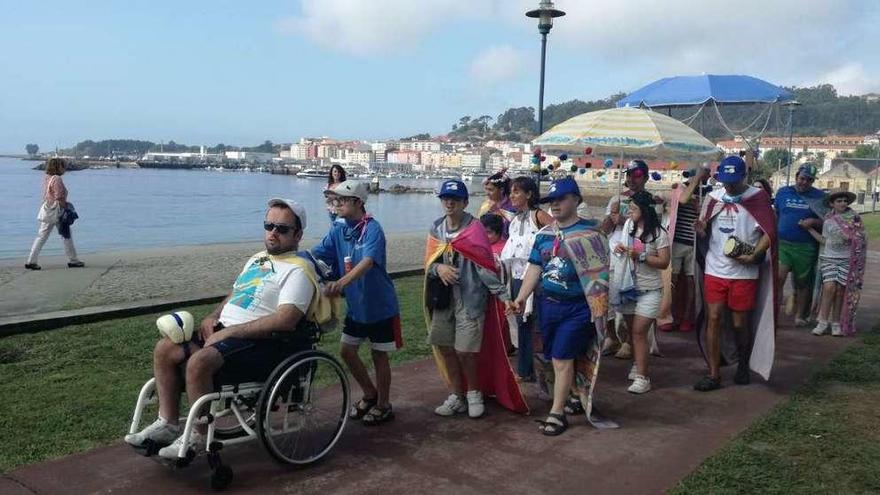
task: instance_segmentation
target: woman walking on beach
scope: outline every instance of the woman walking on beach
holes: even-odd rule
[[[663,282],[661,272],[669,265],[670,255],[668,236],[662,227],[655,209],[654,197],[646,191],[639,191],[632,195],[627,221],[623,228],[623,235],[613,252],[624,259],[619,266],[621,270],[630,271],[633,275],[635,290],[630,298],[620,298],[619,312],[624,316],[627,327],[631,331],[635,361],[628,378],[633,381],[627,391],[640,395],[651,390],[651,384],[647,374],[647,363],[649,351],[648,340],[648,331],[655,322],[661,306]]]
[[[832,336],[852,335],[855,331],[854,320],[860,296],[866,260],[866,239],[861,217],[848,206],[856,199],[855,193],[837,190],[828,195],[827,200],[832,209],[825,217],[821,235],[812,226],[806,229],[822,247],[819,262],[822,282],[817,324],[812,333],[818,336],[826,334],[830,328]]]
[[[505,269],[510,275],[511,294],[514,298],[520,291],[523,278],[528,267],[528,261],[535,238],[539,230],[553,222],[552,217],[539,208],[539,190],[535,181],[527,177],[518,177],[512,180],[510,198],[511,204],[516,212],[509,225],[509,236],[500,257]],[[532,331],[535,323],[534,310],[534,299],[531,295],[526,302],[522,315],[516,318],[516,326],[512,330],[516,331],[518,344],[517,373],[519,381],[533,381],[535,377],[533,361]]]
[[[330,193],[340,184],[346,181],[347,175],[343,167],[337,164],[332,165],[328,174],[328,182],[325,188],[324,193],[326,200],[326,205],[331,222],[335,222],[338,216],[335,208],[334,198]]]
[[[55,157],[48,160],[42,183],[42,203],[37,218],[39,222],[38,233],[24,267],[30,270],[40,270],[41,266],[37,262],[39,254],[53,228],[57,227],[62,238],[66,255],[69,259],[68,267],[73,268],[85,267],[84,263],[78,259],[69,227],[76,215],[71,204],[67,202],[68,192],[61,178],[65,171],[66,163],[63,159]]]

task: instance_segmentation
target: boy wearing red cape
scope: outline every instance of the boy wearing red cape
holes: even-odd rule
[[[701,378],[693,387],[698,391],[711,391],[721,387],[722,348],[724,362],[738,362],[734,383],[744,385],[750,382],[750,368],[768,381],[773,364],[775,347],[776,299],[776,224],[769,198],[763,190],[746,184],[747,166],[743,159],[737,156],[728,156],[719,164],[717,178],[724,187],[710,193],[694,226],[698,239],[697,269],[703,273],[697,273],[696,282],[703,282],[705,308],[701,310],[698,319],[698,341],[709,366],[709,374]],[[731,326],[725,325],[725,314],[730,311]],[[731,251],[732,246],[739,248]]]
[[[485,412],[483,394],[494,396],[501,405],[511,410],[524,413],[528,411],[508,359],[503,337],[504,305],[510,302],[506,287],[500,280],[489,240],[481,223],[464,211],[468,204],[468,192],[464,182],[448,179],[441,186],[439,196],[445,215],[434,222],[427,241],[425,264],[425,312],[429,343],[434,347],[434,354],[440,373],[451,393],[444,403],[434,410],[437,415],[447,417],[466,412],[472,418],[480,418]]]

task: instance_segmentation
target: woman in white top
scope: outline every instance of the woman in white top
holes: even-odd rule
[[[633,268],[636,293],[635,300],[621,305],[619,311],[624,317],[632,335],[635,362],[629,376],[633,382],[627,391],[637,394],[645,393],[651,390],[651,384],[647,374],[647,363],[649,351],[647,334],[659,314],[662,296],[662,272],[670,263],[670,254],[668,237],[656,212],[654,197],[646,191],[639,191],[632,195],[629,211],[629,217],[624,225],[621,241],[613,249],[619,255],[629,257],[632,263],[623,266]]]
[[[509,199],[516,212],[509,224],[509,236],[500,256],[500,260],[510,275],[512,295],[518,294],[528,264],[528,260],[537,232],[545,226],[553,222],[552,217],[539,208],[539,190],[535,181],[527,177],[518,177],[512,180]],[[534,379],[532,339],[532,329],[535,320],[532,308],[532,298],[528,299],[523,315],[516,320],[517,326],[510,330],[516,332],[518,343],[518,353],[517,374],[520,381],[530,381]]]

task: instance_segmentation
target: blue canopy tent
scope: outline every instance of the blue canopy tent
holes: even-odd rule
[[[743,75],[702,75],[698,76],[677,76],[660,79],[631,93],[617,103],[617,107],[647,107],[652,109],[702,105],[711,101],[724,104],[732,104],[779,103],[793,100],[794,96],[790,91],[757,78]]]

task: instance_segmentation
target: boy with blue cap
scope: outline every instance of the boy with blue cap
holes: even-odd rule
[[[592,410],[592,391],[598,367],[600,337],[603,333],[608,303],[608,251],[606,238],[592,222],[578,218],[577,207],[582,201],[580,190],[574,178],[567,177],[553,182],[540,203],[550,203],[550,212],[556,222],[538,232],[529,259],[529,265],[512,309],[520,312],[529,296],[540,286],[538,298],[540,330],[545,358],[552,361],[555,376],[553,404],[546,419],[540,422],[543,435],[554,436],[563,433],[567,428],[566,409],[571,413],[584,413],[596,427],[605,427]],[[580,388],[575,386],[575,373],[583,376]]]
[[[697,272],[696,282],[703,282],[705,308],[699,308],[698,320],[699,343],[709,366],[709,374],[701,378],[693,387],[698,391],[711,391],[721,387],[720,367],[724,348],[724,361],[739,363],[733,382],[747,385],[750,381],[750,368],[768,379],[772,367],[775,343],[775,281],[776,263],[775,252],[776,224],[768,195],[761,189],[746,184],[747,166],[740,156],[727,156],[718,166],[717,179],[724,187],[710,193],[694,226],[698,239]],[[729,310],[733,326],[725,328],[724,315]]]
[[[779,248],[779,288],[783,287],[790,272],[795,286],[795,326],[807,326],[813,286],[819,254],[818,244],[809,232],[810,227],[821,232],[824,217],[828,210],[825,200],[825,193],[812,186],[819,170],[811,163],[804,163],[797,172],[794,185],[782,187],[778,190],[775,200],[775,208],[778,220]]]
[[[504,306],[510,302],[506,286],[500,281],[497,265],[483,225],[466,211],[469,195],[465,184],[457,179],[442,182],[438,195],[445,215],[434,222],[427,240],[425,264],[425,311],[429,342],[433,347],[438,368],[451,393],[441,406],[435,409],[436,415],[448,417],[467,412],[471,418],[480,418],[485,412],[483,394],[495,396],[497,401],[506,408],[519,412],[528,411],[509,363],[503,336]]]

